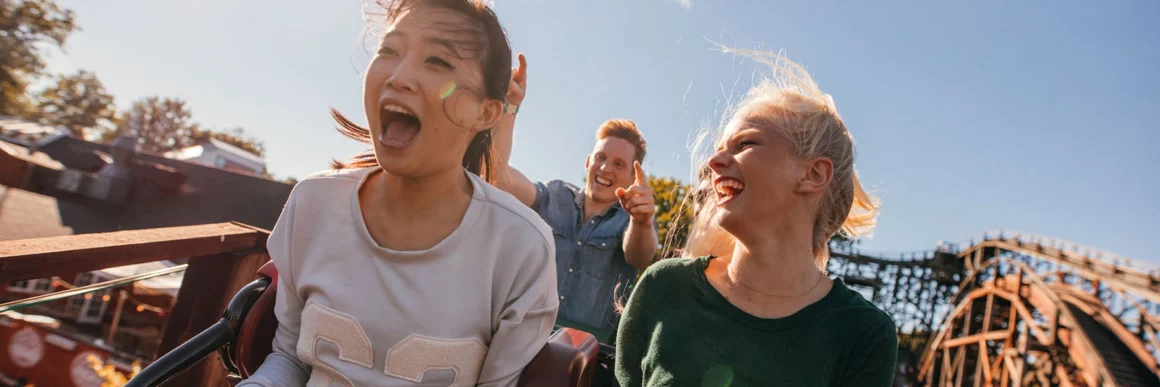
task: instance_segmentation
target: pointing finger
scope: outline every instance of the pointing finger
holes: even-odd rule
[[[634,184],[637,185],[647,186],[647,179],[641,166],[639,161],[634,161],[635,176],[635,180]]]

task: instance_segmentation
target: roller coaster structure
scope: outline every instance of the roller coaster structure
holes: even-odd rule
[[[937,386],[1160,386],[1160,340],[1157,336],[1160,308],[1160,269],[1128,258],[1055,239],[1026,234],[1001,232],[984,234],[980,241],[963,244],[942,244],[933,250],[888,258],[859,253],[853,249],[834,247],[827,270],[862,292],[893,317],[899,327],[899,384]]]

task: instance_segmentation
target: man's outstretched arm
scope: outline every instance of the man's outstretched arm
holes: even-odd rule
[[[494,185],[501,190],[507,192],[529,207],[534,203],[536,196],[536,186],[516,168],[510,166],[509,162],[512,150],[516,112],[509,112],[505,106],[505,111],[493,131],[492,136],[497,158],[493,164],[496,171]],[[526,61],[523,54],[518,54],[519,67],[512,72],[512,78],[506,98],[507,104],[517,111],[524,98],[526,83]]]

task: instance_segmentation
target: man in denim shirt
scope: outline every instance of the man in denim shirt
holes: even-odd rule
[[[514,71],[507,98],[509,114],[504,114],[493,135],[498,158],[495,163],[497,187],[509,193],[539,213],[551,227],[555,236],[558,291],[560,298],[558,325],[571,326],[593,332],[601,342],[609,342],[619,322],[614,302],[624,300],[639,272],[652,263],[658,244],[653,197],[640,166],[647,149],[643,137],[632,121],[620,119],[607,120],[596,132],[596,144],[586,161],[587,178],[583,188],[558,180],[533,183],[509,164],[515,115],[510,109],[522,102],[526,77],[524,57],[520,55],[520,68]]]

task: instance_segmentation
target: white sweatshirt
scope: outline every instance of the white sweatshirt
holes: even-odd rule
[[[280,274],[275,310],[279,323],[271,354],[253,376],[238,386],[473,386],[513,386],[523,368],[547,342],[558,310],[553,241],[551,230],[534,211],[466,170],[475,190],[460,227],[437,245],[425,251],[394,251],[379,246],[368,233],[360,209],[357,192],[372,168],[319,172],[296,184],[266,246]]]

